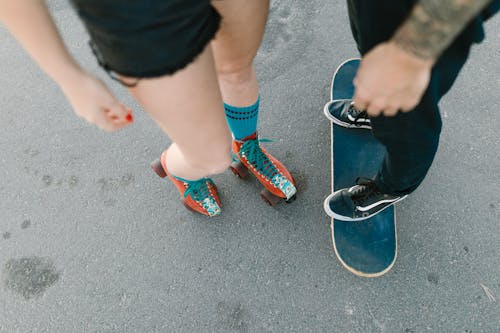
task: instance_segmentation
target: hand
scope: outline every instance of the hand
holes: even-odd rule
[[[85,72],[79,71],[70,75],[59,85],[78,116],[106,131],[115,131],[132,123],[133,122],[132,111],[119,102],[104,84],[97,78]]]
[[[432,68],[434,61],[430,60],[423,60],[401,49],[393,42],[386,42],[378,45],[364,56],[357,74],[354,80],[355,89],[354,102],[357,110],[366,110],[369,115],[375,117],[381,114],[388,116],[394,116],[399,111],[407,112],[412,110],[420,101],[429,83]]]

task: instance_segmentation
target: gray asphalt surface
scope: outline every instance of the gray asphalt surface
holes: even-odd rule
[[[239,181],[229,172],[214,178],[220,190],[225,210],[220,218],[210,219],[187,212],[179,202],[176,190],[151,172],[148,165],[170,142],[121,87],[107,79],[88,50],[86,33],[66,2],[49,2],[69,48],[81,64],[100,75],[123,101],[135,109],[135,126],[114,134],[103,133],[75,117],[57,86],[44,76],[4,28],[0,28],[0,281],[0,332],[7,332],[425,332],[500,332],[500,93],[500,16],[486,23],[487,40],[473,49],[472,55],[451,92],[441,101],[444,124],[441,144],[435,163],[421,188],[398,206],[399,256],[394,269],[381,279],[361,279],[343,269],[332,250],[328,217],[324,214],[321,203],[330,190],[329,124],[322,114],[334,68],[342,61],[357,54],[349,29],[344,1],[274,1],[265,40],[256,62],[261,84],[262,108],[260,119],[260,135],[276,141],[265,146],[287,164],[298,181],[299,193],[296,203],[269,208],[259,197],[260,185],[255,181]]]

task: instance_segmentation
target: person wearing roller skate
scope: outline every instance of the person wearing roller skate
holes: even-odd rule
[[[129,1],[107,0],[72,0],[73,5],[91,37],[91,47],[99,63],[111,76],[125,87],[173,142],[151,166],[161,177],[168,177],[178,190],[182,201],[188,208],[204,215],[213,216],[221,213],[221,205],[215,184],[209,177],[225,171],[233,161],[231,153],[233,148],[234,159],[241,162],[238,171],[248,168],[271,193],[286,200],[293,198],[296,191],[293,179],[285,167],[261,148],[257,134],[257,120],[259,112],[259,91],[253,61],[263,36],[269,8],[269,0],[246,1],[242,0],[220,1],[197,0]],[[43,0],[0,0],[0,20],[19,41],[38,64],[60,87],[77,115],[107,131],[114,131],[133,123],[132,111],[119,102],[100,80],[80,67],[67,51]]]
[[[347,221],[360,221],[371,217],[403,199],[420,185],[431,165],[437,150],[442,123],[438,103],[442,96],[448,92],[466,61],[472,44],[481,42],[484,37],[483,22],[500,10],[500,0],[418,0],[400,1],[378,0],[347,0],[351,29],[362,57],[360,67],[354,80],[355,90],[352,108],[350,100],[334,114],[331,120],[337,124],[357,130],[370,129],[375,137],[386,147],[386,154],[377,175],[361,175],[351,187],[336,191],[325,199],[324,208],[327,214],[336,219]]]

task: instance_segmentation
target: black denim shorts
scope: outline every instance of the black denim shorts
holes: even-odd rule
[[[208,0],[72,0],[73,5],[84,24],[91,38],[91,46],[101,66],[115,78],[117,74],[137,78],[149,78],[172,74],[186,66],[196,58],[215,35],[220,25],[220,16]]]

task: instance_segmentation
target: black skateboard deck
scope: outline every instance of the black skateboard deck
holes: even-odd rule
[[[331,219],[331,230],[334,250],[336,255],[344,267],[356,275],[366,277],[375,277],[383,275],[391,269],[395,262],[397,255],[397,242],[395,208],[391,206],[373,217],[359,222],[345,222]],[[385,148],[372,135],[371,131],[366,129],[349,129],[331,123],[331,156],[332,192],[337,190],[355,185],[356,178],[361,176],[372,177],[376,174],[384,156]],[[331,90],[331,100],[344,99],[352,99],[354,92],[353,81],[360,63],[360,59],[349,59],[340,65],[333,76]],[[328,113],[329,102],[325,107],[324,112]]]

